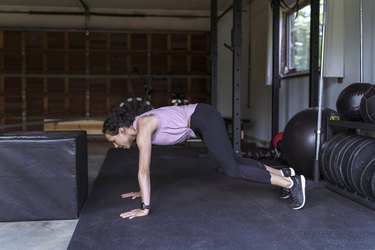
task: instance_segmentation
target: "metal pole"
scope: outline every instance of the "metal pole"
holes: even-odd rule
[[[241,101],[241,61],[242,39],[242,0],[234,0],[233,11],[233,25],[232,36],[233,58],[233,104],[232,108],[233,124],[232,131],[233,143],[234,151],[236,155],[241,156]]]
[[[280,87],[279,60],[280,57],[279,52],[280,40],[279,42],[280,30],[279,24],[280,22],[280,5],[279,0],[273,0],[273,34],[272,39],[273,47],[272,64],[273,62],[272,77],[272,116],[271,120],[272,120],[271,134],[272,136],[276,135],[279,131],[279,91]]]
[[[319,0],[311,0],[311,14],[310,37],[310,64],[309,91],[310,89],[309,98],[309,107],[318,107],[318,103],[319,87],[318,89],[319,81],[319,56],[320,52],[319,44],[320,38],[319,40],[320,32],[319,28],[320,22],[319,23],[320,9],[320,5]]]
[[[217,9],[217,0],[211,0],[211,34],[210,32],[211,40],[210,48],[211,68],[211,102],[212,106],[217,107],[217,67],[218,61],[217,63],[218,56],[217,25],[218,20]]]
[[[359,5],[360,5],[359,9],[360,15],[360,81],[362,84],[364,76],[363,73],[363,0],[360,0]]]
[[[321,59],[320,75],[319,84],[318,109],[317,129],[316,132],[316,148],[314,164],[313,175],[313,181],[315,182],[319,182],[320,180],[320,172],[319,159],[321,139],[321,130],[322,110],[323,88],[324,69],[325,65],[325,58],[324,60],[325,52],[325,37],[327,29],[327,25],[326,27],[327,21],[326,13],[327,7],[327,2],[326,0],[324,1],[323,14],[322,32]]]

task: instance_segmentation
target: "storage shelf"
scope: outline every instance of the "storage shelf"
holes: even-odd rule
[[[328,123],[329,126],[339,127],[343,128],[354,129],[367,130],[371,131],[375,131],[375,124],[373,123],[358,122],[348,121],[344,121],[330,120]]]
[[[327,181],[326,186],[327,188],[347,198],[367,207],[373,210],[375,210],[375,201],[369,199],[361,196],[357,194],[345,189],[338,186]],[[371,123],[359,122],[347,121],[329,120],[328,122],[328,126],[332,127],[348,129],[349,130],[358,130],[375,131],[375,124]]]

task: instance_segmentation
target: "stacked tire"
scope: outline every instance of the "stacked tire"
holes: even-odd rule
[[[348,191],[364,197],[370,200],[375,200],[375,139],[373,138],[351,134],[338,134],[333,136],[322,145],[320,159],[322,172],[327,181]]]

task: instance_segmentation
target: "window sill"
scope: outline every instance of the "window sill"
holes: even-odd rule
[[[302,72],[292,73],[286,74],[282,74],[280,75],[280,79],[287,79],[300,77],[309,76],[310,72],[308,71],[300,71]]]

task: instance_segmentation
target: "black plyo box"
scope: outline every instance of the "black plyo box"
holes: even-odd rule
[[[38,131],[28,132],[23,131],[19,132],[0,133],[0,221],[24,221],[77,219],[86,200],[88,191],[87,135],[85,131]]]

